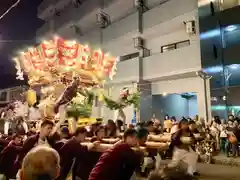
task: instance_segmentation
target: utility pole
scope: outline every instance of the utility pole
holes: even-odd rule
[[[205,106],[206,118],[205,122],[207,123],[211,120],[209,116],[209,108],[208,104],[209,106],[208,101],[209,99],[207,90],[208,86],[207,85],[208,81],[213,77],[204,72],[200,71],[199,70],[196,74],[203,80],[204,86],[204,102]]]
[[[148,9],[145,4],[145,0],[135,0],[135,7],[137,8],[138,12],[138,37],[134,38],[134,45],[137,50],[138,48],[139,54],[139,58],[138,56],[139,64],[139,73],[138,84],[138,88],[141,93],[140,108],[136,114],[137,114],[136,117],[137,122],[139,122],[142,120],[150,119],[152,116],[152,113],[148,113],[151,114],[150,117],[147,112],[150,111],[152,107],[148,108],[146,107],[149,107],[149,102],[150,102],[149,98],[150,96],[148,91],[151,91],[151,83],[143,80],[143,63],[144,57],[148,56],[150,55],[150,51],[145,47],[145,41],[142,37],[144,29],[143,24],[143,15]]]

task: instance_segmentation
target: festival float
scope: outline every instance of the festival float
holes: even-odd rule
[[[30,87],[27,93],[27,100],[30,106],[36,103],[36,91],[41,90],[41,100],[38,106],[43,118],[54,119],[58,116],[63,120],[66,114],[69,119],[75,119],[75,121],[69,121],[70,124],[77,122],[77,125],[86,125],[95,122],[97,118],[103,118],[101,117],[91,117],[93,104],[96,99],[104,103],[109,109],[118,111],[124,119],[124,115],[123,108],[132,104],[137,108],[139,104],[139,92],[130,93],[128,92],[120,96],[119,100],[114,100],[104,93],[104,86],[105,82],[111,80],[116,72],[117,58],[100,50],[91,49],[88,45],[83,45],[75,41],[70,41],[57,37],[56,37],[51,40],[42,42],[41,44],[36,47],[29,48],[25,51],[21,52],[18,56],[13,59],[15,61],[17,72],[17,79],[22,80],[24,73],[28,78],[28,83]]]

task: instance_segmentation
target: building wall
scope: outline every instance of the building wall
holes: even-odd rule
[[[11,102],[15,100],[23,100],[24,96],[22,96],[23,94],[27,89],[27,87],[23,86],[16,86],[16,87],[1,89],[0,92],[0,104],[5,104]]]
[[[167,115],[171,116],[169,117],[175,116],[177,120],[181,120],[182,117],[191,117],[191,118],[195,117],[198,113],[197,103],[197,99],[195,96],[190,98],[185,98],[180,95],[182,94],[169,94],[165,96],[163,95],[153,95],[152,100],[152,110],[156,117],[157,118],[162,121],[163,121],[165,116]]]
[[[181,95],[177,94],[171,94],[167,96],[157,95],[153,95],[153,100],[152,105],[153,111],[156,117],[162,121],[164,120],[164,118],[167,114],[170,116],[175,116],[178,120],[182,118],[184,115],[184,117],[188,117],[188,103],[187,99],[181,97]]]
[[[190,39],[193,41],[198,41],[198,32],[195,36],[189,37],[185,31],[184,21],[194,20],[198,21],[197,4],[197,0],[185,0],[184,2],[180,2],[177,0],[172,0],[158,6],[157,5],[143,14],[143,25],[144,29],[143,33],[143,37],[147,39],[146,44],[147,48],[151,49],[153,54],[160,51],[160,46],[173,43],[184,40]],[[110,15],[112,24],[107,28],[102,30],[103,37],[103,44],[101,47],[117,55],[122,55],[134,51],[133,46],[133,38],[138,35],[138,16],[137,11],[133,4],[133,1],[125,0],[116,0],[105,8],[104,11]],[[97,5],[94,9],[91,5],[94,4],[89,2],[84,2],[82,6],[76,10],[72,7],[67,8],[62,12],[63,16],[53,18],[56,26],[54,31],[63,37],[68,34],[81,42],[89,43],[94,46],[99,46],[100,30],[96,24],[96,15],[100,9]],[[82,37],[71,29],[71,24],[75,24],[80,28],[84,35]],[[149,1],[148,3],[150,7],[156,4],[160,4],[163,0]],[[82,13],[74,15],[75,19],[79,19],[74,21],[72,17],[75,12]],[[119,51],[119,47],[124,47],[123,51]],[[122,7],[128,10],[123,12]],[[157,38],[161,36],[161,40]],[[92,3],[95,0],[91,0]]]
[[[211,100],[210,99],[210,93],[209,80],[206,84],[207,94],[205,94],[204,86],[204,82],[201,78],[197,77],[193,77],[191,78],[185,78],[167,81],[159,81],[152,83],[152,94],[155,95],[164,94],[183,93],[188,92],[192,92],[196,93],[197,97],[197,101],[198,113],[199,117],[206,119],[206,104],[210,107]],[[211,111],[212,110],[208,109],[208,117],[211,117]],[[207,102],[205,102],[205,99],[207,99]]]
[[[175,14],[170,14],[168,18],[165,14],[165,18],[161,13],[166,8],[176,13],[177,10],[176,5],[166,3],[150,10],[144,13],[144,30],[143,36],[146,42],[146,46],[151,52],[151,56],[147,57],[143,59],[143,80],[150,80],[173,75],[201,70],[200,51],[199,33],[190,37],[185,30],[184,21],[197,20],[197,11],[193,9],[198,5],[192,1],[185,1],[185,9],[179,12],[179,17]],[[117,28],[111,26],[105,31],[110,31],[106,35],[108,39],[103,47],[111,53],[115,55],[123,55],[136,52],[137,51],[133,46],[133,39],[137,34],[137,14],[135,13],[130,16],[122,20],[121,25]],[[128,61],[120,62],[117,67],[118,68],[116,78],[118,82],[124,79],[126,81],[128,77],[133,77],[132,72],[133,70],[138,77],[136,70],[131,67],[138,67],[138,61],[137,58]],[[161,46],[162,46],[178,42],[190,39],[190,46],[183,47],[172,51],[161,53]],[[160,19],[163,21],[157,21],[154,19]],[[153,18],[157,16],[162,18]],[[176,3],[180,2],[172,0]],[[126,74],[127,71],[130,75]],[[131,78],[132,81],[135,78]],[[187,9],[189,12],[186,13]]]
[[[100,48],[116,56],[122,56],[133,53],[138,52],[134,47],[133,37],[141,36],[145,39],[145,47],[150,50],[150,57],[143,57],[143,75],[142,80],[152,82],[152,94],[158,94],[165,91],[171,93],[180,92],[196,92],[198,95],[198,108],[200,116],[206,117],[204,101],[205,103],[204,86],[202,80],[196,77],[190,78],[194,74],[201,69],[200,43],[198,27],[199,27],[198,18],[198,0],[168,0],[146,0],[149,10],[143,13],[142,23],[143,25],[143,33],[139,34],[139,16],[136,7],[134,7],[134,1],[125,0],[105,1],[103,9],[111,18],[111,25],[104,29],[100,29],[96,23],[96,15],[101,9],[99,3],[92,3],[97,1],[91,0],[85,2],[77,9],[70,6],[66,8],[60,13],[60,17],[56,17],[52,18],[55,24],[54,28],[55,32],[61,36],[77,40],[82,43],[86,43],[95,48]],[[119,62],[117,66],[117,73],[113,80],[108,82],[106,86],[114,86],[114,90],[112,90],[113,97],[118,96],[121,89],[125,86],[139,81],[140,69],[140,63],[139,58],[135,58],[125,61]],[[190,45],[166,52],[161,53],[161,47],[167,45],[187,40],[190,40]],[[196,34],[190,35],[186,33],[184,22],[196,20]],[[106,118],[112,118],[115,116],[108,110],[102,107],[103,111],[97,111]],[[80,35],[73,30],[72,25],[76,25],[81,31]],[[177,78],[173,84],[168,84],[168,79],[174,79],[171,77]],[[130,117],[133,114],[132,109],[127,111]]]
[[[221,113],[216,113],[214,109],[213,113],[214,115],[218,115],[222,118],[226,118],[231,112],[232,102],[236,106],[240,105],[237,101],[238,97],[235,92],[234,94],[233,88],[240,85],[240,75],[239,71],[240,65],[239,60],[240,56],[239,55],[240,45],[238,40],[240,36],[240,21],[236,18],[232,18],[239,14],[240,7],[239,5],[239,1],[233,0],[223,0],[225,1],[216,0],[215,3],[214,13],[208,12],[207,14],[205,9],[210,7],[209,1],[205,6],[199,6],[199,23],[201,42],[200,40],[201,48],[201,54],[202,60],[201,60],[203,68],[208,74],[212,76],[210,83],[211,87],[211,93],[213,98],[218,97],[218,102],[212,101],[212,106],[218,105],[225,106],[228,108],[221,109]],[[225,100],[221,100],[223,96],[226,96]]]
[[[197,100],[197,96],[193,96],[195,97],[192,97],[188,99],[188,116],[192,118],[196,116],[198,113],[198,107]]]

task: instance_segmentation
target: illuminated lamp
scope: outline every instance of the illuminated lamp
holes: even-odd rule
[[[224,29],[229,32],[235,31],[238,27],[235,25],[231,25],[229,26],[228,26]]]
[[[233,70],[238,69],[240,68],[240,64],[234,64],[227,66],[231,69],[235,69]]]
[[[167,96],[167,93],[165,92],[164,91],[162,95],[164,96]]]
[[[26,99],[29,105],[32,106],[37,102],[37,96],[35,91],[31,89],[27,91],[26,94]]]

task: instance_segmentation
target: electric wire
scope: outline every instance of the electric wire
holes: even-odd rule
[[[0,17],[0,21],[1,20],[14,8],[17,7],[17,6],[20,2],[22,0],[17,0],[17,2],[16,2],[12,5],[11,6],[11,7],[6,10]]]

